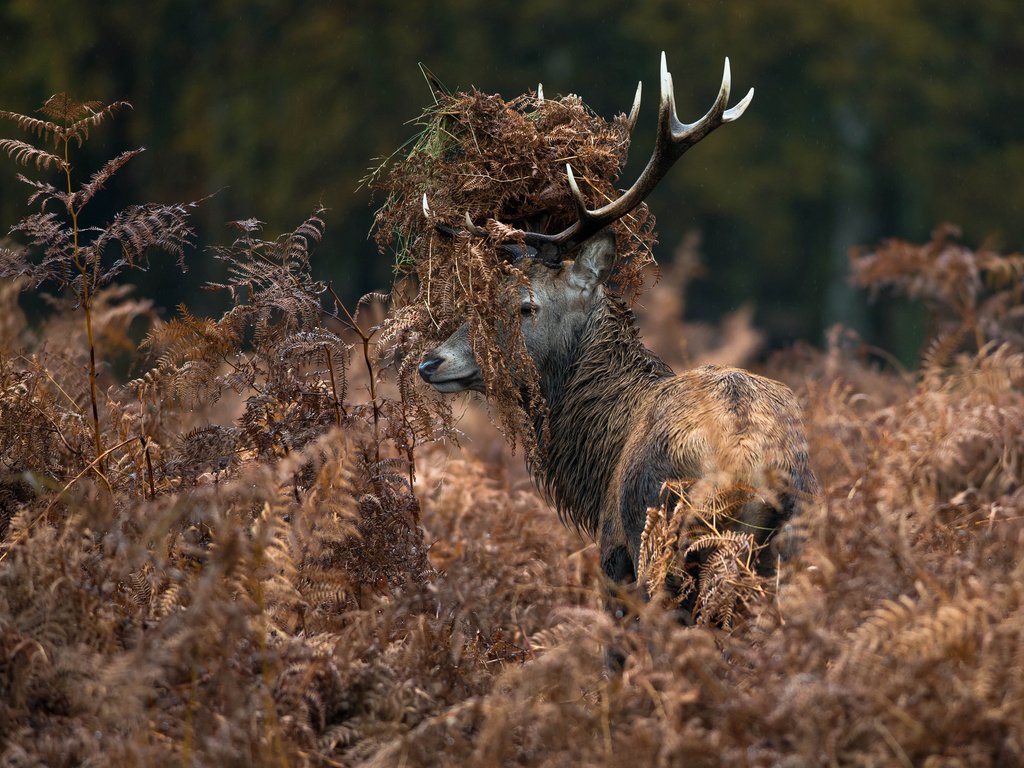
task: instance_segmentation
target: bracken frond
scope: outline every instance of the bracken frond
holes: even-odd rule
[[[97,264],[108,246],[114,243],[121,245],[121,258],[102,271],[99,280],[100,285],[110,280],[126,267],[144,264],[150,248],[158,248],[176,256],[180,267],[184,268],[184,250],[190,244],[194,233],[189,221],[189,216],[197,203],[167,205],[157,204],[128,207],[119,212],[110,224],[98,230],[94,240],[87,246],[81,249],[83,259],[89,263]]]
[[[106,183],[125,165],[131,160],[141,154],[145,150],[142,148],[126,151],[114,158],[108,160],[102,168],[94,174],[88,183],[83,185],[71,198],[70,204],[75,210],[79,210],[91,200],[96,193],[104,187]]]
[[[47,142],[51,136],[56,136],[61,127],[52,122],[42,120],[25,115],[8,111],[0,110],[0,118],[11,120],[17,124],[20,129],[36,136]]]
[[[80,148],[88,138],[90,129],[98,126],[118,111],[125,108],[131,108],[131,104],[125,101],[114,102],[105,106],[99,101],[78,102],[65,93],[58,93],[50,97],[39,111],[56,122],[39,124],[39,120],[25,124],[29,126],[26,130],[31,130],[45,138],[51,134],[56,141],[75,141]]]
[[[6,152],[15,162],[26,166],[30,163],[34,164],[37,170],[49,170],[53,168],[64,171],[65,165],[63,158],[21,141],[10,139],[2,139],[0,143],[0,151]]]

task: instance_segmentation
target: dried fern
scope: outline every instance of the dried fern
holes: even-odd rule
[[[236,244],[217,252],[231,267],[221,287],[233,301],[222,317],[202,318],[183,308],[165,325],[148,304],[115,284],[90,294],[94,341],[101,360],[130,347],[132,321],[151,324],[138,375],[128,384],[100,369],[101,428],[108,487],[83,471],[95,458],[86,334],[74,290],[51,305],[43,322],[28,324],[16,301],[31,280],[0,287],[0,762],[13,765],[409,765],[963,765],[1016,765],[1023,761],[1024,640],[1024,353],[1015,339],[1021,315],[1014,258],[980,252],[908,257],[922,277],[897,258],[879,270],[930,295],[940,321],[918,373],[898,370],[852,333],[835,330],[822,352],[802,345],[773,358],[773,372],[801,392],[822,498],[799,522],[802,549],[768,585],[756,573],[753,542],[734,523],[749,490],[684,488],[647,516],[641,578],[659,600],[634,602],[637,620],[620,624],[602,607],[603,581],[595,548],[558,523],[516,462],[468,415],[466,450],[430,443],[439,410],[407,408],[422,393],[381,373],[388,364],[409,372],[415,353],[390,358],[377,346],[385,303],[370,298],[349,312],[314,275],[312,252],[323,226],[318,212],[292,232],[266,240],[257,221],[239,222]],[[64,192],[38,181],[29,255],[5,244],[4,265],[68,256]],[[17,122],[41,143],[77,141],[112,114],[56,100],[50,114]],[[687,594],[698,627],[678,623],[678,594]],[[466,200],[480,194],[481,177],[465,177]],[[410,326],[410,343],[429,343],[429,334]],[[970,272],[972,299],[956,286]],[[621,669],[608,669],[608,651],[622,658]],[[672,319],[665,334],[685,336]]]
[[[467,320],[472,345],[501,425],[512,445],[523,444],[529,457],[538,457],[537,414],[544,410],[535,371],[523,344],[518,318],[518,286],[526,283],[523,272],[505,259],[502,243],[522,239],[522,230],[556,231],[575,219],[576,211],[565,173],[565,162],[570,159],[589,202],[602,205],[615,194],[614,184],[626,160],[630,134],[625,114],[609,123],[591,113],[577,96],[554,100],[525,95],[510,101],[476,92],[442,96],[419,119],[423,129],[408,153],[389,167],[383,164],[371,180],[387,196],[376,217],[376,240],[382,252],[392,249],[399,275],[415,276],[416,297],[401,295],[383,341],[397,346],[405,360],[415,360]],[[614,225],[621,255],[619,282],[627,295],[638,290],[642,268],[651,261],[653,219],[644,205]],[[421,412],[439,407],[413,389],[414,367],[408,363],[398,368],[403,394]],[[484,234],[475,234],[464,225],[467,217],[481,224]],[[429,200],[429,211],[425,213],[422,200]],[[447,411],[438,411],[447,423]]]
[[[80,149],[91,131],[129,103],[117,102],[104,106],[94,102],[77,102],[65,94],[55,94],[39,110],[53,122],[5,111],[0,112],[0,118],[10,120],[45,143],[51,140],[63,158],[14,139],[0,144],[15,161],[25,165],[32,159],[39,171],[57,170],[62,175],[63,191],[46,182],[30,180],[19,174],[18,178],[33,189],[28,205],[39,207],[39,212],[27,215],[10,230],[26,238],[33,250],[41,248],[42,256],[36,262],[30,258],[31,251],[0,251],[0,278],[26,278],[38,286],[52,282],[58,289],[71,288],[82,310],[86,332],[93,431],[93,468],[106,483],[101,457],[104,453],[97,388],[97,369],[93,314],[95,293],[128,267],[143,263],[150,248],[160,248],[178,256],[180,266],[184,269],[183,250],[193,234],[187,219],[192,205],[158,205],[132,206],[117,213],[111,223],[99,228],[83,228],[79,220],[86,206],[111,178],[142,150],[128,151],[111,160],[86,183],[73,192],[71,153],[72,142]],[[121,257],[112,261],[106,256],[109,246],[121,245]],[[60,214],[45,211],[48,204],[52,202]]]

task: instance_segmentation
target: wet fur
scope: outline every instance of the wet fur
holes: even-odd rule
[[[564,357],[541,369],[541,386],[550,410],[549,438],[543,465],[536,468],[537,479],[564,518],[598,538],[604,572],[615,581],[633,581],[648,507],[660,504],[664,482],[708,480],[721,485],[740,484],[767,491],[776,501],[775,505],[755,504],[743,509],[741,525],[750,525],[764,542],[792,514],[796,496],[814,490],[814,481],[807,464],[806,442],[795,397],[785,385],[738,369],[707,365],[678,375],[641,343],[633,313],[612,296],[602,296],[578,338],[567,346]]]
[[[596,236],[582,246],[575,260],[556,266],[540,261],[525,266],[531,286],[523,291],[523,340],[536,366],[548,411],[547,430],[538,416],[538,436],[543,438],[542,460],[533,469],[537,480],[564,520],[597,537],[604,572],[617,583],[634,581],[647,509],[661,503],[664,484],[669,481],[692,483],[691,495],[743,485],[764,501],[743,504],[733,527],[750,529],[761,543],[769,539],[792,514],[799,497],[814,490],[797,401],[783,384],[734,368],[705,366],[677,375],[641,342],[635,317],[604,285],[615,261],[614,237]],[[422,376],[440,391],[486,390],[464,325],[437,349],[428,352],[420,366]],[[765,570],[775,558],[763,555]]]

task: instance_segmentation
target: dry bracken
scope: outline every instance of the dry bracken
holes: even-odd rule
[[[652,591],[667,578],[701,570],[697,626],[682,626],[660,600],[635,606],[640,620],[620,624],[603,610],[597,550],[557,520],[501,446],[476,438],[462,452],[432,443],[438,411],[413,412],[411,398],[423,396],[386,379],[377,349],[377,301],[349,315],[314,275],[312,252],[324,224],[320,210],[290,233],[265,240],[256,221],[239,223],[237,242],[218,253],[232,268],[222,287],[232,304],[222,317],[159,319],[145,299],[99,283],[91,298],[95,350],[102,361],[129,342],[132,321],[150,324],[131,382],[100,366],[93,421],[86,326],[66,308],[81,300],[78,285],[31,326],[16,303],[27,279],[0,294],[0,765],[464,766],[695,765],[1016,765],[1024,761],[1024,565],[1024,399],[1015,258],[958,248],[954,259],[932,260],[936,245],[887,244],[925,271],[918,280],[903,259],[879,259],[861,281],[915,293],[926,282],[940,322],[916,374],[883,368],[854,334],[837,329],[821,352],[802,345],[775,355],[766,372],[792,385],[804,402],[811,457],[822,486],[821,500],[797,522],[798,553],[769,581],[749,571],[750,543],[716,526],[744,490],[725,491],[699,508],[655,509],[647,521],[644,567]],[[74,145],[107,113],[57,100],[43,119],[19,118],[18,125],[47,146],[64,136]],[[65,225],[35,219],[22,247],[0,249],[8,276],[64,251]],[[998,280],[962,283],[963,263],[994,264]],[[462,217],[459,201],[431,198],[437,216]],[[623,657],[621,673],[610,674],[604,658],[609,647]],[[969,325],[962,343],[946,345],[951,323]],[[689,328],[662,318],[663,333],[682,337]],[[425,332],[405,315],[391,329]],[[93,433],[98,423],[104,469],[99,473]],[[691,343],[687,356],[726,354]],[[577,108],[551,101],[551,119]]]

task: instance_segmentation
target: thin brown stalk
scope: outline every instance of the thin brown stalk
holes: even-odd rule
[[[335,415],[336,424],[340,427],[343,413],[348,414],[345,411],[344,406],[340,403],[337,392],[336,381],[331,351],[329,348],[325,348],[326,358],[330,379],[333,404]]]
[[[150,499],[155,499],[156,493],[155,494],[154,472],[149,447],[149,439],[144,435],[140,435],[139,439],[142,444],[147,468],[147,475],[150,491]]]
[[[69,159],[69,137],[64,137],[64,171],[66,179],[68,196],[68,212],[71,218],[73,235],[73,261],[82,278],[82,300],[89,351],[89,370],[90,396],[92,412],[95,454],[97,458],[96,470],[102,477],[104,474],[103,463],[100,459],[103,453],[98,407],[95,343],[92,321],[91,300],[87,265],[82,263],[80,256],[78,215],[80,211],[72,205],[73,196],[71,170]]]
[[[332,285],[328,284],[327,289],[337,305],[344,313],[351,328],[357,333],[362,343],[364,362],[368,371],[370,395],[373,412],[373,418],[375,461],[380,463],[379,404],[377,398],[375,378],[372,361],[369,350],[369,345],[374,332],[366,333],[361,327],[335,292]]]

